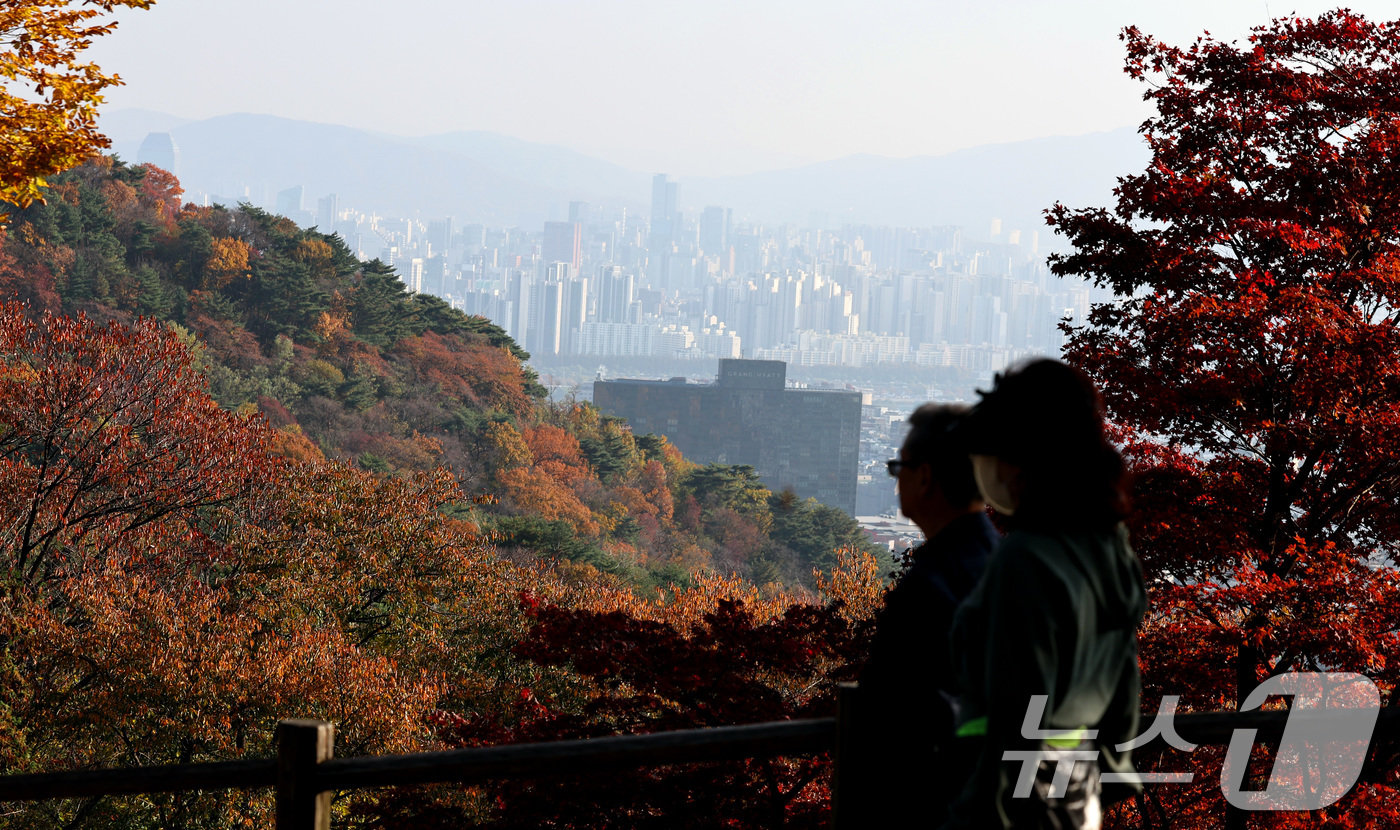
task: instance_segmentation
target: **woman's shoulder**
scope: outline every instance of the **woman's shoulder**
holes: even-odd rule
[[[1071,541],[1074,534],[1043,528],[1016,527],[1010,530],[998,547],[996,554],[1007,562],[1040,559],[1053,555]]]
[[[1057,570],[1058,551],[1062,550],[1062,544],[1056,534],[1022,529],[1013,529],[1003,539],[994,552],[989,563],[988,570],[996,573],[999,579],[1017,581],[1037,581],[1051,575]]]
[[[1030,554],[1051,552],[1068,546],[1078,548],[1112,548],[1127,544],[1127,532],[1125,526],[1120,523],[1112,526],[1098,526],[1077,528],[1018,527],[1012,529],[1003,540],[1001,548],[1005,550],[1023,550]]]
[[[1092,567],[1096,563],[1105,563],[1124,558],[1133,559],[1133,554],[1127,542],[1127,534],[1122,525],[1112,527],[1073,529],[1015,528],[1005,537],[994,558],[999,559],[1001,567],[1015,569],[1030,573],[1060,573],[1071,562],[1079,563],[1079,567]]]

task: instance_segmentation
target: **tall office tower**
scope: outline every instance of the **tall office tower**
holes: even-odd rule
[[[731,209],[714,206],[707,206],[702,213],[700,221],[699,238],[700,249],[707,256],[719,256],[728,249],[731,214]]]
[[[427,240],[434,252],[445,253],[451,248],[453,240],[453,218],[449,216],[443,220],[430,222],[428,226]]]
[[[590,206],[588,202],[580,201],[571,201],[569,204],[569,222],[574,224],[585,225],[589,225],[589,218]]]
[[[148,134],[143,141],[138,151],[137,158],[137,164],[151,164],[177,176],[179,172],[179,150],[170,133],[166,132],[154,132]]]
[[[545,279],[553,281],[565,282],[572,278],[574,273],[570,265],[565,262],[553,262],[545,266]]]
[[[665,288],[669,273],[669,259],[679,232],[680,219],[676,208],[678,195],[677,184],[669,181],[666,174],[656,174],[653,179],[650,236],[648,247],[648,275],[652,288]]]
[[[1001,230],[1002,222],[1000,218],[992,218],[990,227],[991,239],[994,241],[999,241]]]
[[[569,263],[573,273],[577,273],[581,265],[581,225],[574,222],[546,222],[544,226],[542,246],[542,259],[547,264],[558,262]]]
[[[672,216],[676,211],[677,188],[675,183],[669,183],[667,174],[656,174],[653,179],[653,184],[651,208],[651,229],[654,234],[659,228],[664,227],[669,239],[669,223]]]
[[[469,224],[463,227],[462,234],[462,243],[465,248],[473,251],[481,248],[485,246],[485,229],[483,225],[477,224]]]
[[[302,212],[304,189],[303,185],[298,185],[278,192],[276,198],[276,212],[280,215],[291,218]]]
[[[664,434],[688,459],[699,463],[750,464],[774,493],[789,489],[802,498],[810,497],[854,515],[862,401],[861,392],[785,388],[786,364],[780,361],[721,359],[716,384],[687,384],[682,377],[672,381],[617,380],[595,382],[593,400],[603,413],[626,418],[634,434]]]
[[[423,279],[423,292],[441,297],[450,293],[449,276],[450,272],[446,254],[438,253],[428,258],[424,264]]]
[[[317,225],[319,230],[324,233],[330,233],[335,227],[338,217],[338,196],[333,193],[319,199],[317,203]]]

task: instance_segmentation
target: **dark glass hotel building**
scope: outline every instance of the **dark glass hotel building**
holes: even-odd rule
[[[721,359],[717,381],[712,384],[689,383],[683,378],[660,380],[601,380],[594,383],[594,402],[604,414],[625,418],[635,434],[662,434],[690,460],[703,464],[751,465],[772,491],[791,490],[800,497],[814,497],[821,503],[855,514],[862,395],[858,391],[786,388],[786,364],[781,361]]]

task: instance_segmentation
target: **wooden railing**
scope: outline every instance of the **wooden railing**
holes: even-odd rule
[[[467,783],[507,777],[534,777],[669,764],[814,754],[833,750],[832,827],[854,826],[853,817],[842,815],[842,749],[855,699],[854,684],[841,684],[837,717],[786,721],[645,734],[411,754],[334,759],[332,724],[313,720],[283,720],[278,724],[277,759],[238,761],[0,776],[0,801],[28,801],[48,799],[276,787],[276,830],[329,830],[331,797],[337,791],[403,785],[452,782]],[[1288,711],[1181,713],[1172,718],[1179,736],[1198,745],[1227,745],[1235,729],[1258,729],[1256,741],[1278,741],[1282,734]],[[1400,738],[1400,708],[1389,707],[1381,711],[1373,740]]]

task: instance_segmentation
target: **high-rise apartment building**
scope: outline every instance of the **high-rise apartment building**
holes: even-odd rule
[[[811,497],[855,515],[862,395],[857,391],[785,389],[786,364],[781,361],[721,359],[715,384],[693,384],[680,377],[670,381],[612,380],[594,382],[594,402],[605,414],[626,418],[634,433],[664,435],[690,459],[699,463],[751,465],[773,491],[791,490],[800,497]]]
[[[558,262],[569,263],[573,273],[577,273],[581,265],[582,226],[575,222],[545,222],[541,250],[543,261],[547,264]]]
[[[635,300],[635,277],[616,266],[605,266],[599,269],[598,286],[598,302],[597,317],[599,322],[610,323],[624,323],[631,322],[632,307]]]
[[[536,283],[532,286],[530,304],[532,317],[527,348],[532,354],[547,355],[558,355],[564,342],[565,281],[557,279],[547,279]]]
[[[416,294],[424,292],[425,260],[419,257],[401,257],[393,263],[400,279],[409,291]]]

